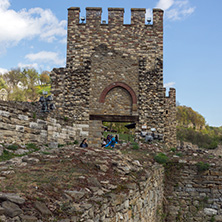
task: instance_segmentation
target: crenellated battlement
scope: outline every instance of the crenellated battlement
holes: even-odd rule
[[[108,8],[108,25],[124,25],[124,8]],[[87,7],[86,10],[86,23],[83,24],[89,24],[93,25],[93,24],[97,25],[102,24],[101,19],[102,12],[102,8],[98,7]],[[131,25],[136,26],[134,25],[138,25],[141,26],[146,24],[145,19],[146,9],[144,8],[132,8],[131,11]],[[80,8],[78,7],[72,7],[68,9],[68,22],[69,24],[73,23],[78,24],[82,24],[80,21]],[[163,18],[163,10],[159,9],[153,9],[153,25],[155,26],[159,26],[159,28],[162,28]]]
[[[176,105],[175,90],[170,88],[169,96],[165,96],[165,91],[163,85],[163,10],[159,9],[153,9],[153,18],[151,24],[145,21],[146,15],[146,8],[131,8],[131,20],[130,24],[124,24],[125,8],[108,8],[108,19],[106,22],[102,21],[102,7],[87,7],[86,12],[80,13],[80,7],[73,7],[68,9],[68,20],[67,53],[66,68],[52,72],[52,91],[55,96],[56,104],[62,115],[74,120],[78,123],[89,124],[89,142],[94,145],[100,146],[101,138],[101,129],[102,121],[117,121],[136,122],[136,128],[135,130],[138,136],[145,125],[147,130],[155,128],[157,133],[162,134],[166,145],[172,147],[176,147]]]
[[[123,24],[124,20],[124,8],[108,8],[108,24],[113,25],[119,25]]]

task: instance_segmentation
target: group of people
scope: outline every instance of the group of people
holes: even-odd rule
[[[116,146],[114,145],[118,143],[118,136],[116,135],[115,137],[111,135],[107,135],[107,136],[106,140],[105,137],[102,143],[102,147],[109,147],[109,146],[113,148]],[[81,146],[79,147],[86,148],[88,147],[87,138],[84,138],[80,145]]]
[[[107,135],[107,136],[106,140],[104,137],[102,144],[102,147],[107,147],[111,146],[113,148],[116,146],[114,145],[118,143],[118,136],[116,135],[115,137],[111,135]]]

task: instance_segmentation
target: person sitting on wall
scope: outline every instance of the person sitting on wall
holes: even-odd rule
[[[87,140],[88,139],[84,138],[80,145],[80,147],[86,148],[87,146],[88,148]]]
[[[112,139],[110,141],[105,147],[107,147],[111,146],[113,148],[116,146],[114,145],[118,143],[116,141],[114,136],[113,138],[112,136]]]

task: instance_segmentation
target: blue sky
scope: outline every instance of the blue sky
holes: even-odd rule
[[[124,19],[125,23],[130,23],[130,8],[146,8],[149,17],[152,8],[161,8],[165,11],[164,16],[164,83],[166,87],[175,87],[177,91],[177,100],[181,105],[185,105],[191,107],[205,117],[208,124],[212,126],[222,126],[222,106],[221,97],[222,73],[221,69],[222,57],[222,25],[221,0],[137,0],[108,0],[104,1],[98,0],[67,0],[63,1],[59,0],[0,0],[0,73],[3,73],[12,68],[32,66],[40,72],[46,70],[50,70],[55,67],[65,67],[66,47],[67,7],[81,7],[81,16],[85,16],[85,7],[103,7],[103,12],[102,19],[107,20],[107,7],[121,7],[125,8],[125,15]]]

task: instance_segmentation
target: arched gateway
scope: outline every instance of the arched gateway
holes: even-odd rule
[[[66,68],[54,69],[51,75],[52,83],[52,92],[56,101],[56,105],[60,114],[67,116],[80,131],[80,136],[87,136],[92,145],[99,145],[101,141],[101,129],[102,121],[107,121],[136,122],[136,131],[139,135],[142,129],[142,126],[146,125],[146,129],[156,128],[158,133],[163,134],[166,144],[170,146],[175,146],[176,142],[176,135],[175,131],[176,127],[175,116],[176,113],[175,90],[171,89],[168,97],[165,96],[165,90],[163,86],[163,72],[162,68],[163,60],[163,11],[159,9],[153,9],[153,24],[145,24],[145,9],[131,9],[131,24],[127,25],[123,24],[124,12],[124,8],[108,8],[108,23],[101,23],[102,8],[86,8],[86,23],[80,23],[80,8],[74,7],[68,9],[68,28],[67,51],[67,63]],[[88,129],[88,133],[81,134],[81,128]]]

